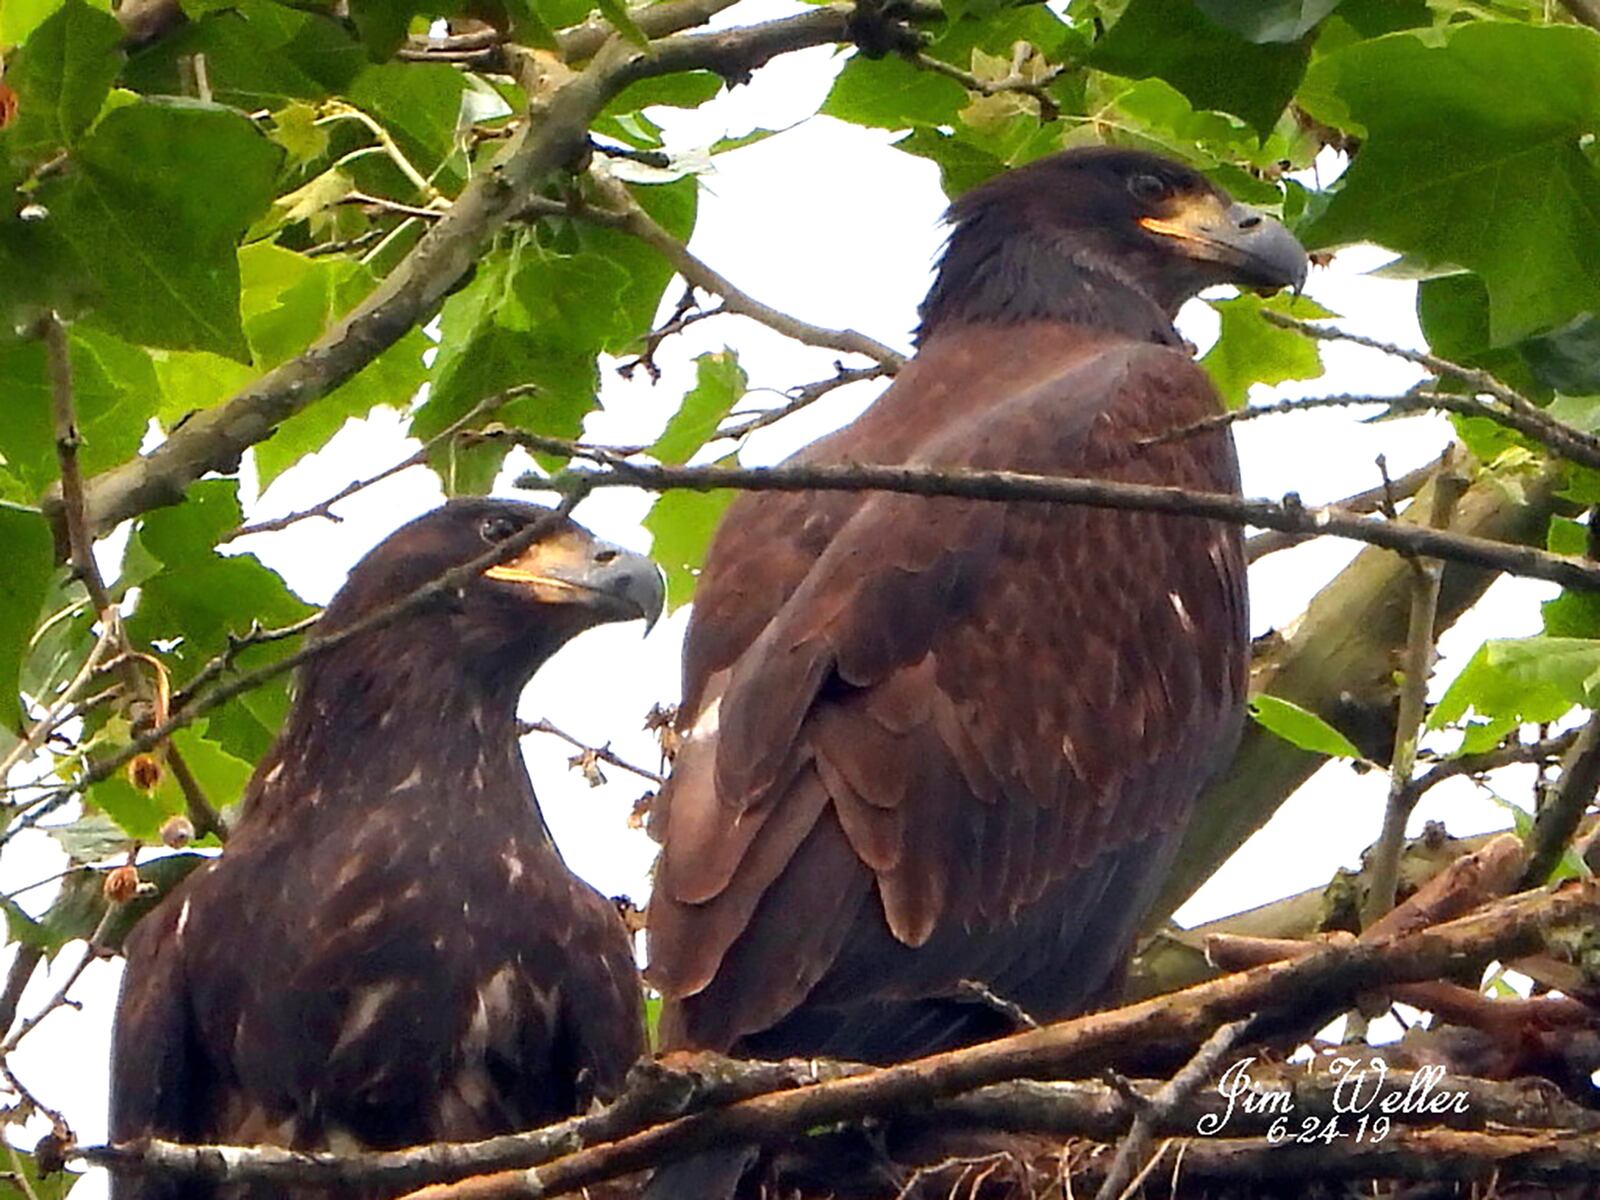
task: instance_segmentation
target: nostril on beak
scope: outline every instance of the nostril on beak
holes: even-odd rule
[[[594,561],[598,564],[604,565],[613,561],[619,556],[620,551],[615,548],[607,548],[601,550],[595,554]]]
[[[1240,220],[1238,226],[1241,229],[1251,229],[1261,224],[1262,218],[1259,214],[1251,214]]]

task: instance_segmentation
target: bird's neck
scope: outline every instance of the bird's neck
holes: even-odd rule
[[[516,735],[516,700],[530,672],[507,672],[498,676],[470,670],[444,647],[421,639],[369,649],[356,644],[334,651],[302,677],[295,701],[280,738],[252,781],[245,820],[271,820],[315,805],[368,806],[389,803],[439,809],[446,819],[470,822],[473,817],[515,814],[535,806]]]
[[[1072,250],[1045,233],[1011,229],[1003,231],[964,225],[953,231],[934,286],[923,305],[917,339],[920,345],[937,329],[959,324],[1013,324],[1024,321],[1051,320],[1165,345],[1183,345],[1168,312],[1111,263],[1098,261],[1083,252]]]

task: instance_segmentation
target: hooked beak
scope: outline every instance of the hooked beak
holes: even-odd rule
[[[1140,217],[1139,224],[1149,232],[1176,240],[1188,256],[1215,263],[1225,268],[1225,281],[1271,291],[1289,287],[1298,291],[1304,284],[1308,269],[1308,255],[1293,235],[1278,221],[1243,204],[1226,205],[1215,194],[1188,198],[1163,217]]]
[[[644,619],[646,634],[663,613],[665,598],[662,571],[649,558],[596,539],[565,532],[535,543],[514,559],[485,570],[485,577],[522,586],[542,603],[576,605],[594,612],[597,623]]]

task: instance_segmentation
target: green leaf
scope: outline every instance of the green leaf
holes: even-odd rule
[[[69,341],[76,411],[81,439],[79,461],[86,474],[95,474],[131,457],[138,448],[157,403],[156,379],[148,353],[100,331],[74,326]],[[31,500],[37,498],[60,474],[52,429],[50,387],[43,348],[36,342],[0,344],[0,393],[5,396],[5,419],[0,422],[0,458]]]
[[[1575,520],[1557,515],[1552,517],[1547,533],[1547,548],[1551,553],[1579,556],[1585,555],[1588,551],[1589,539],[1589,527],[1585,524]]]
[[[147,513],[130,543],[129,556],[146,555],[160,566],[141,580],[139,603],[127,625],[136,644],[172,646],[162,655],[179,687],[224,647],[230,634],[244,635],[255,621],[268,629],[296,623],[316,611],[292,593],[280,576],[250,554],[219,555],[213,546],[241,522],[237,481],[218,479],[191,484],[184,505]],[[288,680],[282,676],[231,701],[209,719],[208,736],[234,757],[253,761],[276,731],[286,709]],[[293,651],[291,640],[252,647],[237,661],[241,671],[264,665]]]
[[[664,570],[667,582],[667,609],[671,612],[692,600],[696,581],[712,536],[723,513],[736,494],[733,490],[723,489],[704,492],[681,490],[659,495],[642,523],[652,536],[651,555]],[[736,458],[731,455],[717,461],[718,466],[736,466]]]
[[[8,1144],[6,1154],[0,1158],[0,1200],[63,1200],[84,1175],[80,1172],[61,1170],[44,1177],[39,1172],[34,1156],[16,1149]],[[18,1171],[26,1183],[26,1188],[19,1186],[16,1177]]]
[[[300,353],[369,292],[376,282],[368,267],[350,260],[335,258],[312,259],[269,243],[246,247],[240,254],[244,327],[257,369],[266,370]],[[431,344],[419,330],[413,329],[333,393],[284,421],[269,440],[255,446],[254,455],[263,489],[307,454],[322,448],[349,418],[364,416],[378,405],[405,406],[426,378],[422,357]]]
[[[19,46],[29,38],[33,31],[61,7],[63,0],[6,0],[0,7],[0,48]]]
[[[864,126],[892,129],[954,126],[972,98],[964,86],[947,76],[921,70],[895,55],[874,59],[858,53],[841,70],[820,111],[825,115]],[[984,19],[959,19],[951,21],[923,52],[967,70],[971,64],[974,50],[1009,57],[1015,42],[1027,42],[1053,61],[1060,61],[1071,47],[1075,58],[1082,41],[1077,32],[1044,6],[1020,6]]]
[[[249,112],[258,109],[278,110],[295,101],[316,101],[346,89],[356,74],[368,64],[364,53],[341,24],[326,14],[305,12],[268,0],[237,0],[228,10],[209,13],[180,27],[131,58],[123,75],[124,84],[148,95],[184,93],[186,64],[203,53],[214,99]]]
[[[1571,395],[1600,395],[1600,313],[1586,312],[1551,333],[1530,339],[1519,346],[1521,352],[1535,378],[1544,386]]]
[[[1313,29],[1338,7],[1340,0],[1194,0],[1195,5],[1216,24],[1232,31],[1253,43],[1286,43],[1298,41]]]
[[[58,896],[41,918],[31,918],[12,900],[5,904],[9,932],[12,939],[40,948],[51,959],[70,941],[86,940],[100,932],[100,944],[109,950],[118,950],[135,923],[192,872],[213,859],[193,852],[165,856],[139,864],[140,881],[154,886],[154,894],[128,902],[101,928],[108,907],[103,892],[105,875],[110,868],[81,868],[65,876]]]
[[[637,111],[650,106],[665,106],[683,108],[696,108],[713,99],[721,92],[723,84],[722,78],[709,71],[687,71],[641,80],[628,86],[606,106],[605,113],[612,115]]]
[[[239,286],[235,246],[242,233],[268,206],[281,153],[245,116],[215,105],[149,101],[112,110],[74,154],[74,172],[40,189],[43,203],[98,285],[95,320],[129,341],[167,348],[212,350],[242,359],[248,351],[238,316]]]
[[[18,692],[21,667],[30,639],[40,619],[41,610],[55,567],[53,538],[48,522],[41,514],[0,504],[0,546],[4,546],[4,586],[0,588],[0,724],[11,729],[20,729],[23,714]]]
[[[1268,323],[1261,315],[1264,308],[1287,312],[1306,320],[1332,315],[1305,298],[1265,300],[1256,295],[1242,294],[1234,298],[1210,302],[1222,321],[1218,341],[1199,362],[1212,377],[1229,410],[1244,407],[1253,384],[1275,385],[1287,381],[1321,377],[1324,369],[1315,342],[1303,334]]]
[[[1302,105],[1317,119],[1364,135],[1364,141],[1325,212],[1300,231],[1310,246],[1374,240],[1433,267],[1463,267],[1477,272],[1488,289],[1491,344],[1507,345],[1600,305],[1600,195],[1600,174],[1581,146],[1600,129],[1600,34],[1585,28],[1527,26],[1510,22],[1479,21],[1453,27],[1444,38],[1400,33],[1362,42],[1317,61],[1299,95]]]
[[[1482,717],[1509,719],[1519,723],[1543,723],[1557,720],[1577,706],[1594,707],[1600,698],[1600,641],[1558,636],[1486,641],[1442,696],[1429,718],[1428,728],[1439,728],[1464,718],[1469,710]]]
[[[648,452],[663,464],[684,464],[716,433],[722,421],[746,392],[748,377],[740,365],[736,351],[726,348],[722,351],[703,354],[697,358],[697,384],[687,395],[659,438]]]
[[[633,44],[642,48],[649,48],[649,39],[631,17],[623,0],[596,0],[600,12],[625,39]]]
[[[444,64],[395,63],[368,67],[353,82],[348,93],[349,102],[376,118],[390,131],[414,167],[427,177],[455,151],[457,127],[466,80],[460,72]]]
[[[68,824],[49,827],[48,832],[74,864],[88,864],[104,860],[114,855],[125,854],[136,847],[134,842],[118,824],[103,813],[89,813]]]
[[[1438,354],[1461,364],[1486,370],[1523,393],[1539,398],[1547,397],[1549,392],[1534,375],[1518,347],[1493,346],[1490,329],[1489,296],[1481,278],[1471,272],[1421,280],[1417,290],[1417,311],[1419,322],[1431,349]]]
[[[634,335],[627,297],[633,284],[626,267],[599,252],[564,253],[541,242],[538,230],[517,234],[506,247],[480,261],[473,281],[446,301],[441,317],[441,340],[429,400],[418,411],[410,432],[424,441],[464,415],[477,401],[513,386],[535,383],[541,391],[500,407],[490,419],[508,426],[555,437],[575,437],[595,401],[599,383],[597,354],[625,343]],[[465,449],[451,445],[441,447],[432,462],[451,494],[485,491],[491,485],[505,452],[497,446]]]
[[[17,119],[7,133],[11,151],[24,159],[37,160],[60,148],[72,147],[98,116],[122,62],[117,49],[123,33],[116,20],[78,0],[69,0],[34,31],[6,69],[5,80],[17,96]]]
[[[1338,730],[1315,714],[1292,702],[1261,693],[1250,700],[1249,711],[1256,722],[1279,737],[1302,749],[1329,756],[1361,760],[1365,758],[1356,746]]]
[[[939,168],[943,192],[953,198],[1005,170],[1005,163],[993,155],[940,130],[928,128],[919,128],[893,144],[897,149],[931,160]]]
[[[1116,23],[1095,45],[1089,61],[1095,68],[1131,78],[1161,77],[1187,97],[1197,109],[1213,109],[1237,115],[1265,136],[1277,123],[1304,72],[1310,51],[1307,39],[1283,44],[1256,44],[1207,18],[1191,0],[1132,0]]]

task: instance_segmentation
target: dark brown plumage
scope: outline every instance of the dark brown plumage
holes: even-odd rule
[[[111,1135],[314,1148],[383,1147],[484,1137],[542,1124],[614,1094],[643,1045],[638,980],[627,935],[612,904],[569,872],[545,829],[517,745],[515,706],[520,691],[546,657],[585,627],[660,613],[662,580],[652,563],[606,545],[567,520],[509,562],[385,627],[359,636],[306,665],[284,731],[248,785],[243,815],[222,858],[193,876],[133,933],[114,1035]],[[361,561],[327,611],[325,629],[344,628],[548,514],[536,506],[488,500],[455,501],[397,531]],[[261,1186],[220,1190],[204,1183],[122,1177],[118,1197],[279,1197],[294,1190]]]
[[[871,494],[744,495],[730,507],[706,560],[685,650],[682,748],[652,820],[663,847],[649,911],[649,978],[667,997],[661,1028],[666,1046],[891,1062],[1008,1031],[1010,1020],[963,989],[970,979],[1044,1020],[1084,1010],[1113,987],[1199,791],[1231,753],[1243,715],[1247,645],[1245,570],[1236,526],[1144,513]],[[1279,224],[1233,203],[1196,172],[1143,152],[1099,148],[1066,152],[1005,174],[957,200],[937,282],[924,306],[917,355],[861,418],[798,455],[806,463],[864,462],[1006,469],[1238,492],[1237,461],[1226,431],[1153,444],[1140,441],[1220,411],[1218,395],[1171,325],[1179,304],[1213,282],[1282,287],[1304,279],[1305,254]]]

